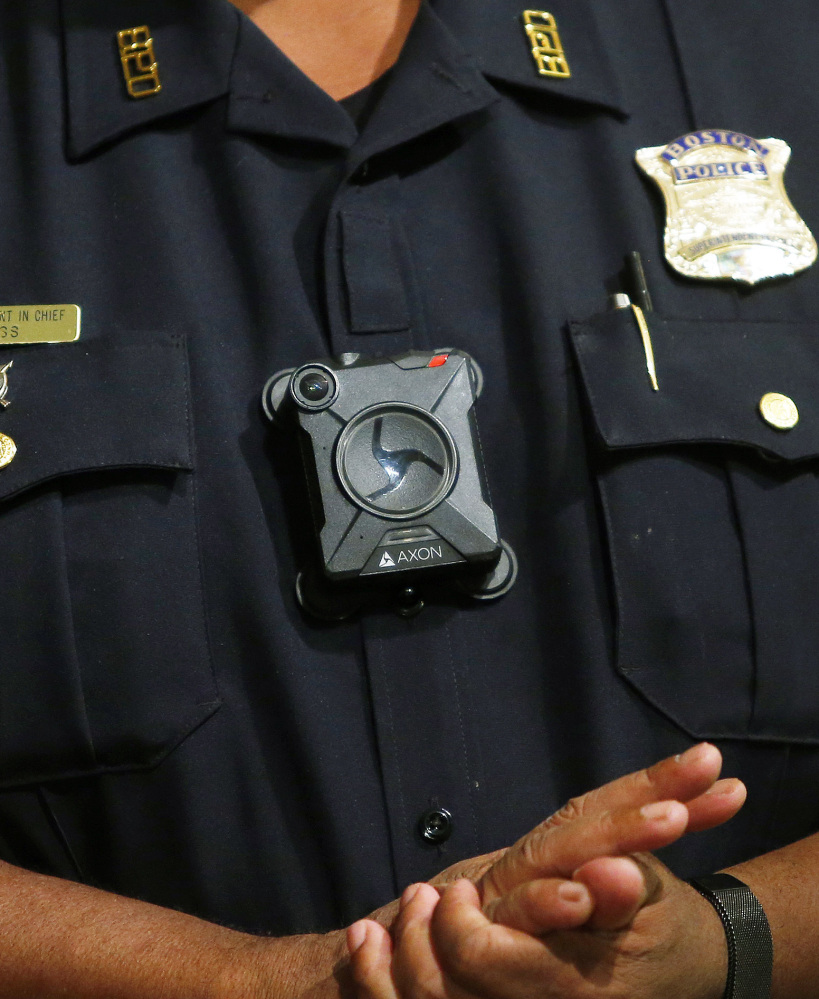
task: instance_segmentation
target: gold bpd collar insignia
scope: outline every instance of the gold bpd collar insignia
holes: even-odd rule
[[[734,131],[714,129],[688,133],[667,145],[640,149],[636,153],[637,164],[660,185],[666,204],[665,254],[668,261],[680,274],[699,279],[729,279],[752,284],[766,279],[793,275],[815,263],[818,247],[810,230],[792,206],[784,189],[784,172],[792,151],[785,141],[772,138],[758,140]]]
[[[162,90],[157,63],[154,51],[154,44],[150,29],[147,25],[122,30],[116,34],[126,87],[130,97],[136,99],[156,95]]]
[[[550,12],[528,9],[522,13],[525,31],[531,47],[532,54],[539,74],[546,77],[569,78],[571,74],[555,19]]]

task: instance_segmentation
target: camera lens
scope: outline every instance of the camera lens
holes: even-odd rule
[[[320,372],[316,371],[307,374],[299,381],[299,393],[307,400],[311,402],[319,402],[327,397],[331,389],[331,384],[327,376]]]
[[[310,412],[316,412],[326,409],[332,405],[338,393],[338,384],[333,372],[319,363],[314,362],[304,366],[294,372],[290,381],[290,396],[300,409]]]

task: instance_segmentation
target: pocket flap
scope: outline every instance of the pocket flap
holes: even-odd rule
[[[119,330],[67,344],[27,346],[0,350],[0,365],[15,362],[9,373],[8,409],[0,413],[0,431],[13,439],[18,449],[13,462],[0,470],[0,500],[6,499],[30,487],[60,475],[110,467],[147,467],[191,470],[192,462],[189,424],[188,375],[184,336],[174,333],[125,333]]]
[[[652,389],[639,329],[632,309],[618,309],[570,325],[570,334],[598,433],[608,448],[634,448],[697,442],[724,443],[749,446],[788,460],[806,459],[819,454],[819,324],[806,322],[774,322],[670,320],[647,314],[660,391]],[[779,430],[764,422],[758,407],[763,396],[774,391],[787,396],[798,406],[799,422],[791,430]]]

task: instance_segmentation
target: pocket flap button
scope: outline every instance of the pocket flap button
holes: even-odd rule
[[[762,417],[768,425],[780,430],[789,430],[796,426],[799,420],[798,410],[792,399],[783,394],[772,392],[764,395],[760,400],[759,409]]]
[[[17,452],[16,446],[13,440],[5,434],[0,433],[0,468],[4,467],[12,462]]]

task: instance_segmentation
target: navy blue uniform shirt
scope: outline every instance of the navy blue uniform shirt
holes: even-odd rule
[[[814,50],[819,7],[797,0],[717,5],[700,0],[554,0],[571,78],[539,77],[521,24],[521,3],[427,1],[363,131],[225,0],[29,0],[0,9],[0,304],[77,303],[84,311],[83,337],[74,344],[0,347],[0,363],[15,360],[0,428],[17,442],[17,458],[0,472],[0,857],[262,933],[318,930],[347,923],[454,861],[509,844],[574,794],[708,737],[724,749],[727,771],[748,782],[748,806],[728,827],[690,838],[666,854],[678,874],[704,873],[814,832],[819,822],[819,484],[819,268],[749,289],[676,277],[663,260],[661,198],[632,162],[635,151],[708,126],[787,140],[794,151],[785,179],[794,206],[818,230],[819,86]],[[477,408],[494,509],[521,562],[518,583],[501,602],[478,606],[432,605],[411,621],[383,612],[337,626],[313,623],[297,609],[293,579],[313,552],[294,443],[268,428],[258,398],[272,372],[344,350],[379,353],[444,345],[465,349],[482,364],[486,386]],[[633,319],[606,311],[627,251],[642,251],[655,308],[651,321],[661,392],[652,392]],[[155,97],[128,98],[116,50],[116,31],[149,25],[163,87]],[[764,392],[789,394],[802,415],[792,432],[774,431],[756,413]],[[452,813],[451,838],[434,846],[419,836],[418,818],[433,806]],[[320,24],[315,37],[332,59],[333,23]]]

